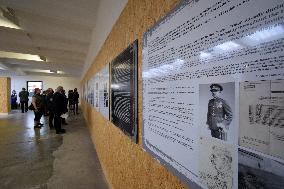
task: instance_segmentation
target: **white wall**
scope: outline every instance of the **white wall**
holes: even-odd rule
[[[107,37],[112,29],[112,28],[128,1],[129,0],[100,0],[97,11],[95,23],[95,28],[93,29],[92,36],[91,44],[90,44],[88,53],[86,59],[81,77],[82,78],[83,78],[86,72],[94,60]]]
[[[14,90],[16,90],[17,94],[20,92],[23,87],[26,88],[27,86],[27,81],[42,81],[43,83],[43,89],[45,90],[48,88],[52,88],[55,90],[60,84],[65,90],[67,94],[68,92],[68,90],[72,90],[75,88],[77,88],[80,95],[80,78],[70,77],[62,77],[42,76],[10,76],[11,78],[11,91]]]

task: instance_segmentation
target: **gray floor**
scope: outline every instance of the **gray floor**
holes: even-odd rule
[[[0,189],[35,189],[40,188],[61,189],[106,189],[108,188],[95,150],[91,141],[88,129],[81,114],[72,116],[67,119],[68,125],[63,127],[67,130],[66,134],[60,135],[55,134],[55,130],[49,130],[46,118],[41,121],[45,123],[45,127],[38,129],[33,129],[33,112],[22,113],[18,110],[14,110],[9,116],[0,116]]]

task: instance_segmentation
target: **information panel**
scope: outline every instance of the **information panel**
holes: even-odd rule
[[[98,111],[99,111],[99,81],[100,83],[99,78],[100,80],[99,74],[95,74],[97,75],[94,75],[92,80],[93,94],[93,102],[92,104],[94,108]]]
[[[111,121],[118,127],[135,142],[137,141],[137,44],[138,46],[137,40],[133,43],[112,61],[111,66]]]
[[[88,86],[87,89],[87,102],[92,105],[93,105],[94,101],[94,78],[90,78],[92,79],[88,80],[87,85]]]
[[[109,64],[108,64],[98,73],[99,77],[98,95],[99,99],[99,111],[105,118],[109,120]]]
[[[101,71],[96,74],[89,80],[84,84],[83,89],[83,97],[87,102],[89,104],[92,106],[99,112],[107,119],[109,120],[109,113],[110,109],[109,102],[109,64],[107,64]]]
[[[226,188],[284,188],[283,178],[284,158],[284,82],[284,56],[283,52],[284,40],[284,0],[245,0],[241,1],[215,0],[203,0],[201,1],[184,1],[151,29],[143,35],[142,64],[143,96],[143,148],[155,157],[164,165],[171,170],[192,188],[208,188],[213,189]]]

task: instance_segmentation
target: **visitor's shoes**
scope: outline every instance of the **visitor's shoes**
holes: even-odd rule
[[[41,128],[41,126],[37,125],[35,126],[33,127],[35,128]]]
[[[60,129],[62,130],[56,131],[56,134],[64,134],[66,132],[65,129]]]

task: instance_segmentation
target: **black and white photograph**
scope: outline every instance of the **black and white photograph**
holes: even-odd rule
[[[238,188],[241,189],[284,189],[284,164],[278,161],[270,159],[261,155],[242,149],[239,149],[238,154],[239,159],[238,174]]]
[[[229,189],[233,188],[233,155],[232,151],[233,151],[232,145],[224,143],[214,138],[208,137],[201,137],[199,145],[200,145],[199,158],[199,178],[201,183],[208,188],[213,189]]]
[[[137,40],[130,45],[111,62],[111,122],[119,128],[136,143],[137,139],[137,52],[138,44]]]
[[[225,141],[229,141],[233,139],[234,124],[233,124],[235,104],[235,82],[231,82],[227,83],[221,83],[199,84],[199,111],[201,135],[209,136]]]

